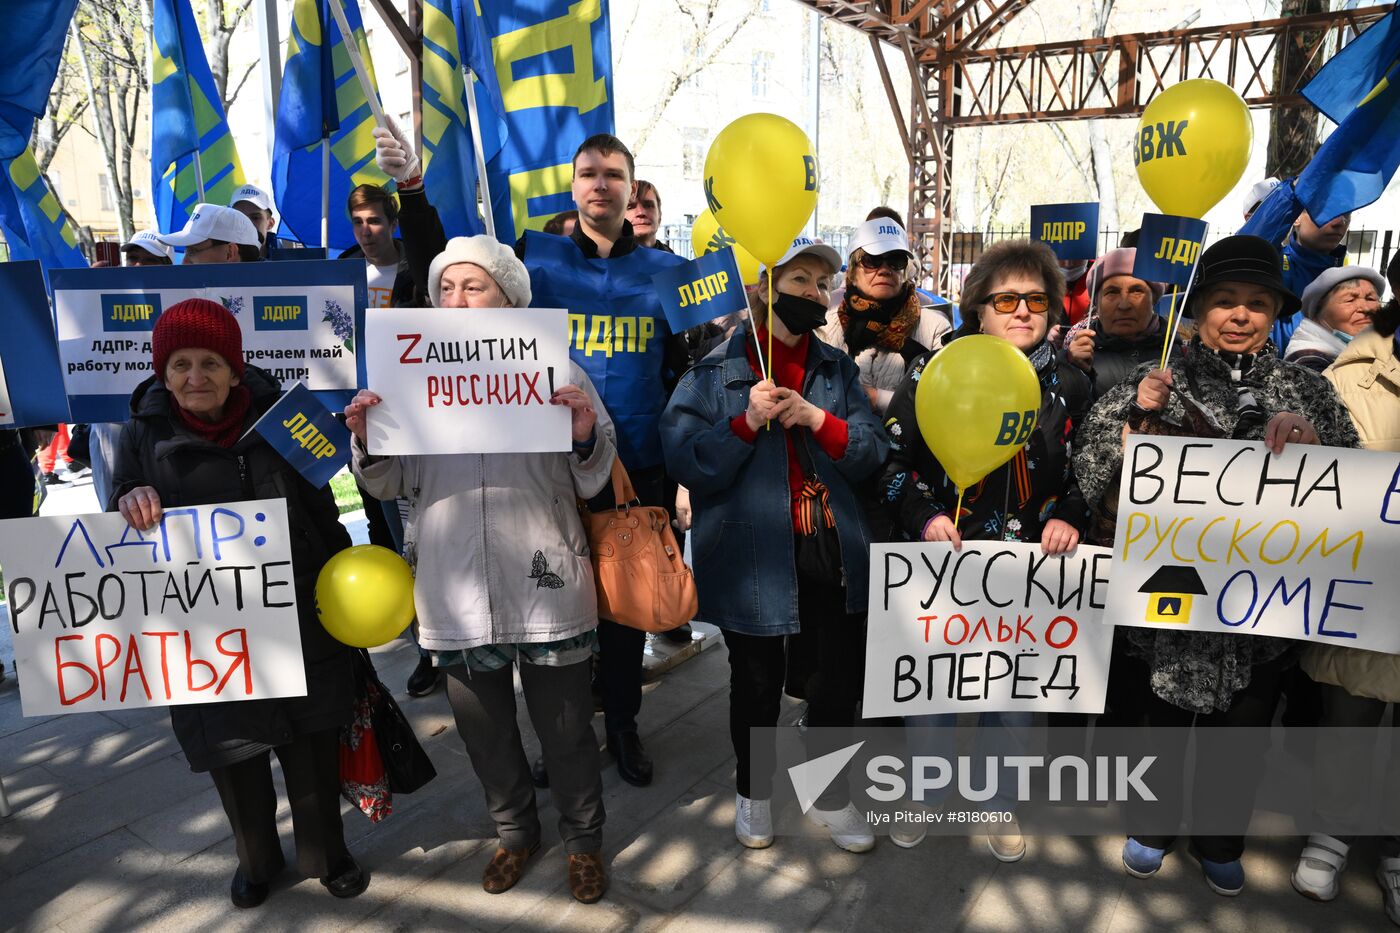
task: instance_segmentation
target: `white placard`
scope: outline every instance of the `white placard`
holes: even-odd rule
[[[1112,627],[1102,619],[1111,559],[1107,548],[1081,546],[1069,555],[1046,557],[1038,544],[967,540],[958,552],[948,543],[874,544],[871,549],[870,598],[863,707],[866,717],[993,711],[1103,712],[1112,643]]]
[[[1268,635],[1400,654],[1400,571],[1400,454],[1291,444],[1278,456],[1257,442],[1133,435],[1126,450],[1120,491],[1108,612],[1114,624],[1187,631]]]
[[[167,509],[158,526],[144,533],[135,531],[116,512],[0,521],[0,553],[25,716],[306,695],[285,499]]]
[[[548,403],[554,390],[570,382],[567,311],[556,309],[397,309],[380,309],[368,315],[366,356],[368,385],[383,401],[368,412],[367,447],[372,455],[559,452],[572,450],[569,408]]]

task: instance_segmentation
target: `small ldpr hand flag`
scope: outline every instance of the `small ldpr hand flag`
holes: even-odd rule
[[[322,488],[348,461],[351,439],[350,433],[302,382],[298,382],[249,429],[249,433],[257,432],[292,466],[315,487]]]

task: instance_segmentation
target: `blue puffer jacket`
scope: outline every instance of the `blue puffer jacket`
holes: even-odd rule
[[[799,631],[793,525],[788,480],[787,444],[780,426],[760,431],[752,445],[734,434],[729,421],[747,409],[750,389],[758,380],[745,353],[751,334],[747,322],[682,378],[663,414],[660,430],[669,475],[690,491],[694,520],[694,568],[699,594],[699,618],[730,631],[755,635],[786,635]],[[858,370],[849,357],[814,338],[810,339],[803,395],[809,401],[848,423],[848,441],[844,457],[833,462],[814,440],[807,443],[818,475],[829,490],[842,556],[847,613],[864,613],[868,598],[870,531],[853,486],[882,466],[889,445],[860,384]]]

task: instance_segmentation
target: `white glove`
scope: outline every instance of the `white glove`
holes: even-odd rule
[[[678,486],[675,505],[676,523],[680,531],[688,531],[692,525],[692,514],[689,490],[682,486]]]
[[[372,132],[376,142],[376,162],[379,168],[397,182],[401,183],[421,175],[421,163],[412,143],[399,127],[393,117],[386,115],[387,128],[376,126]]]

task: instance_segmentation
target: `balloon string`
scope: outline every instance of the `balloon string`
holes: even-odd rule
[[[958,489],[958,499],[954,519],[954,530],[957,531],[960,520],[964,491],[960,486]]]
[[[770,268],[767,277],[767,306],[769,319],[768,323],[767,352],[767,372],[772,379],[773,369],[772,365],[773,353],[772,347],[773,339],[773,320],[774,316],[773,305],[773,273]],[[771,419],[766,424],[766,429],[771,430]]]

